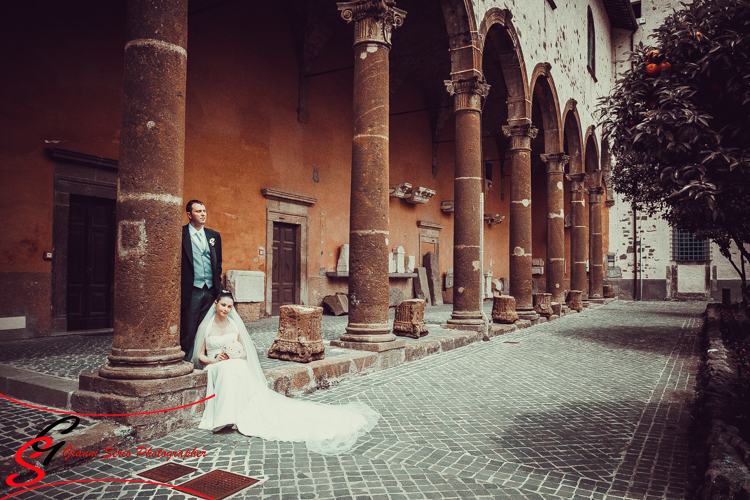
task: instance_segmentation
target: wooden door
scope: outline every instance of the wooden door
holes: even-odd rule
[[[80,330],[112,327],[113,309],[114,257],[115,231],[115,200],[75,195],[71,195],[69,209],[67,269],[67,310],[68,330]]]
[[[295,304],[297,292],[299,288],[298,267],[298,247],[297,236],[299,225],[274,222],[273,227],[272,302],[272,315],[278,315],[280,305]]]

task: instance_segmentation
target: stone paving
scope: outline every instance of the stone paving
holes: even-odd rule
[[[44,339],[21,340],[6,342],[4,350],[0,354],[0,363],[60,377],[77,380],[80,374],[95,372],[105,363],[112,347],[112,333],[98,333],[100,334],[62,336]],[[257,322],[245,323],[254,342],[263,369],[268,369],[289,364],[289,362],[268,358],[267,354],[275,338],[278,328],[278,317],[270,317]],[[326,345],[326,358],[342,354],[347,350],[329,346],[330,340],[338,340],[345,331],[349,317],[324,315],[322,325],[322,337]],[[427,307],[425,311],[425,322],[433,328],[438,328],[450,318],[453,306]],[[492,304],[490,300],[484,304],[484,312],[491,316]],[[390,309],[389,316],[392,325],[394,317],[394,309]],[[406,338],[407,342],[415,340]]]
[[[457,349],[353,380],[303,398],[327,403],[366,402],[383,415],[378,425],[349,453],[331,458],[309,453],[303,444],[267,442],[226,430],[216,434],[192,428],[147,444],[165,450],[206,450],[206,457],[177,461],[201,470],[174,482],[178,484],[216,468],[265,480],[232,498],[296,499],[303,498],[378,499],[473,498],[538,499],[684,499],[687,468],[689,412],[698,365],[701,318],[706,303],[618,302]],[[117,482],[89,482],[52,486],[12,497],[28,499],[185,499],[194,497],[164,486]],[[165,459],[135,457],[98,459],[86,465],[45,477],[41,483],[107,478],[138,479],[137,472],[163,464]],[[0,423],[7,422],[20,411],[6,403],[0,405]]]

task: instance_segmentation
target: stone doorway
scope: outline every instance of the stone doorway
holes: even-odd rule
[[[70,331],[111,328],[113,318],[114,256],[115,228],[115,200],[81,195],[70,195],[68,227],[67,292],[66,296],[67,318],[67,329]]]
[[[274,258],[272,264],[272,315],[279,315],[280,305],[296,304],[299,288],[298,259],[299,225],[277,222],[273,222],[273,245],[272,249]]]

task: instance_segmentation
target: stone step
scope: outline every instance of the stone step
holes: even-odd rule
[[[78,380],[74,380],[41,373],[0,363],[0,393],[14,399],[20,399],[45,406],[69,410],[72,393],[78,389]]]

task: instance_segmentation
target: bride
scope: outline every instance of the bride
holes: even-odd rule
[[[376,424],[381,415],[363,403],[355,402],[344,405],[326,405],[314,402],[291,399],[268,388],[266,379],[259,363],[254,345],[241,319],[235,310],[231,293],[223,290],[197,330],[192,361],[196,368],[207,370],[207,395],[216,394],[207,402],[199,428],[217,430],[223,427],[235,425],[240,433],[269,440],[305,442],[309,450],[326,455],[341,454],[352,448],[359,437],[369,432]]]

